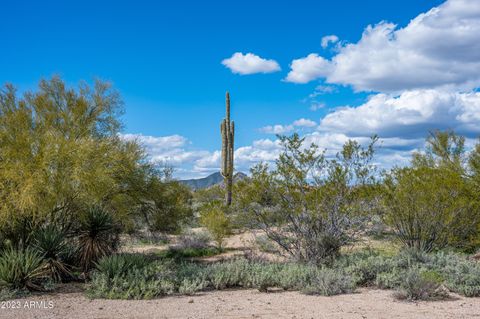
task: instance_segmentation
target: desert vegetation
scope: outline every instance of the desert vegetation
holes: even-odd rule
[[[127,299],[147,299],[173,295],[192,295],[202,291],[248,288],[264,292],[295,290],[306,294],[328,296],[354,292],[361,287],[392,289],[395,298],[410,300],[431,300],[448,298],[451,293],[472,297],[480,296],[480,267],[475,258],[480,242],[480,142],[471,149],[465,148],[465,138],[452,131],[434,131],[427,137],[425,148],[414,154],[410,166],[381,170],[374,160],[380,137],[374,136],[366,146],[349,140],[333,158],[313,144],[308,146],[298,135],[279,136],[283,150],[274,165],[260,164],[252,168],[248,178],[233,182],[233,152],[234,126],[229,114],[229,98],[227,94],[227,118],[221,123],[224,183],[194,192],[172,178],[172,169],[151,163],[140,143],[122,140],[120,116],[122,104],[118,94],[106,83],[98,81],[92,86],[84,84],[69,89],[59,77],[40,81],[38,89],[19,96],[12,85],[4,87],[0,93],[0,281],[2,300],[36,292],[54,291],[58,286],[80,281],[88,298]],[[256,239],[241,248],[226,245],[231,235],[250,234]],[[141,250],[142,245],[160,249]]]

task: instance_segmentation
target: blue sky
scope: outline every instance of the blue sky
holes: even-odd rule
[[[153,160],[168,162],[177,167],[177,177],[199,177],[214,171],[218,168],[219,124],[224,114],[224,92],[229,89],[232,99],[232,113],[237,125],[237,169],[245,171],[257,161],[273,161],[279,150],[274,132],[290,133],[296,131],[334,153],[348,137],[364,141],[375,132],[385,139],[378,161],[383,165],[407,161],[412,151],[421,146],[421,141],[430,128],[453,128],[473,139],[479,133],[473,120],[480,116],[479,76],[480,56],[480,2],[473,0],[437,1],[433,0],[371,1],[338,0],[334,1],[164,1],[80,1],[13,1],[3,4],[0,13],[0,35],[2,39],[0,54],[0,83],[12,82],[21,90],[34,89],[40,78],[59,74],[71,85],[97,77],[113,82],[125,101],[125,138],[135,138],[145,144]]]

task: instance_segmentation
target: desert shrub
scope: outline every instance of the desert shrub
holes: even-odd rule
[[[11,290],[20,290],[24,289],[35,290],[43,290],[42,281],[46,277],[47,273],[42,256],[41,254],[29,248],[21,249],[11,248],[4,250],[0,256],[0,285]]]
[[[278,252],[278,248],[274,242],[265,235],[260,235],[262,236],[256,236],[255,241],[255,245],[261,252],[270,253],[274,253]]]
[[[466,216],[476,211],[476,207],[472,206],[475,202],[471,200],[473,198],[461,175],[449,170],[429,167],[416,167],[410,168],[394,169],[390,177],[386,179],[386,193],[384,204],[386,211],[386,220],[393,228],[397,236],[407,247],[425,251],[442,248],[449,244],[455,244],[451,241],[460,230],[457,224],[459,220],[465,220]]]
[[[244,283],[248,286],[248,282],[252,282],[249,279],[252,273],[250,271],[250,262],[244,259],[236,259],[236,260],[214,264],[209,266],[207,272],[207,277],[214,289],[222,289],[234,287],[238,287],[244,285]]]
[[[300,290],[306,293],[313,293],[325,295],[330,295],[352,291],[355,285],[350,276],[344,273],[325,268],[319,268],[311,265],[291,263],[272,263],[266,262],[250,261],[243,259],[236,259],[236,260],[210,265],[206,270],[206,279],[214,289],[223,289],[236,287],[245,288],[255,288],[261,291],[265,291],[269,288],[277,287],[287,290]]]
[[[346,293],[352,292],[355,288],[355,283],[352,277],[342,271],[326,268],[320,268],[315,271],[313,277],[312,275],[311,281],[307,286],[303,287],[302,292],[308,294],[316,294],[320,295],[329,296]]]
[[[205,284],[207,283],[200,278],[182,278],[184,279],[179,282],[178,289],[178,293],[184,295],[192,295],[199,291],[206,289]]]
[[[375,186],[374,169],[371,164],[376,137],[366,149],[354,141],[348,141],[334,159],[327,159],[315,144],[305,148],[304,139],[295,134],[290,137],[280,137],[283,150],[276,162],[275,169],[270,170],[266,164],[259,164],[251,170],[252,178],[242,189],[237,198],[237,205],[246,215],[243,219],[250,228],[262,229],[268,237],[278,245],[281,251],[295,260],[317,264],[330,260],[338,255],[341,247],[351,242],[362,223],[363,215],[370,207],[370,190]]]
[[[172,247],[167,250],[159,253],[159,257],[177,260],[181,260],[190,258],[194,258],[214,256],[224,252],[224,250],[220,248],[215,247],[195,248],[187,247],[189,248],[182,248]]]
[[[27,290],[13,290],[5,288],[0,288],[0,301],[2,301],[14,299],[24,297],[29,295],[31,293]]]
[[[406,270],[398,268],[394,268],[387,272],[382,272],[377,274],[375,280],[375,286],[382,289],[391,289],[400,287],[405,277]]]
[[[412,268],[406,272],[401,284],[401,289],[395,295],[398,299],[419,300],[427,300],[446,297],[449,295],[442,289],[442,284],[444,280],[443,276],[436,271],[428,270],[424,270],[416,268]]]
[[[465,260],[451,260],[451,259],[447,261],[443,271],[446,275],[447,279],[446,285],[450,290],[468,297],[476,297],[480,296],[480,265],[473,261]]]
[[[384,202],[386,222],[393,228],[397,236],[406,246],[426,251],[430,251],[449,246],[469,252],[474,252],[480,241],[479,231],[480,227],[480,204],[477,196],[479,189],[479,175],[480,143],[468,154],[465,149],[465,138],[456,134],[452,131],[434,131],[427,137],[425,150],[414,154],[411,167],[393,169],[385,180],[385,193]]]
[[[119,241],[119,228],[111,214],[106,210],[99,206],[93,206],[84,213],[79,221],[79,224],[76,233],[78,237],[78,253],[81,266],[84,271],[88,271],[99,259],[116,251]]]
[[[102,257],[96,264],[96,271],[106,276],[107,278],[112,279],[118,276],[122,276],[132,269],[141,269],[147,266],[151,261],[145,256],[141,254],[128,254],[118,254]]]
[[[171,265],[161,262],[154,262],[144,267],[139,268],[135,267],[131,268],[126,271],[120,271],[122,267],[114,269],[106,269],[106,272],[98,271],[93,272],[91,281],[86,293],[90,298],[125,299],[148,299],[171,294],[175,292],[175,277]],[[120,272],[111,278],[112,270]]]
[[[209,231],[217,245],[218,248],[222,248],[223,244],[224,238],[230,234],[232,230],[231,227],[231,222],[229,216],[225,213],[226,208],[222,206],[222,204],[218,202],[213,202],[203,206],[201,210],[200,223]]]
[[[34,235],[33,245],[34,249],[40,253],[43,258],[50,277],[55,281],[60,281],[72,277],[72,267],[67,262],[72,259],[72,255],[74,252],[74,247],[67,241],[65,232],[63,232],[57,225],[49,224],[38,229]]]
[[[369,219],[366,231],[367,235],[371,236],[372,238],[380,240],[384,239],[390,234],[388,231],[387,226],[380,216],[378,215],[371,215],[373,216],[369,216]]]
[[[182,249],[189,248],[198,249],[210,247],[209,246],[212,239],[211,235],[207,232],[203,231],[198,231],[187,230],[182,233],[178,238],[178,248]]]
[[[311,283],[311,279],[314,275],[317,268],[315,266],[296,263],[287,263],[289,264],[284,264],[280,271],[277,274],[279,279],[278,285],[285,290],[301,290],[307,286]]]
[[[178,233],[181,229],[182,225],[191,221],[193,216],[192,203],[192,195],[190,189],[177,181],[171,179],[171,173],[163,172],[163,178],[151,178],[143,189],[146,199],[142,203],[140,211],[140,215],[151,233],[160,232]]]
[[[383,273],[387,273],[393,270],[394,266],[393,259],[378,255],[376,256],[372,255],[364,259],[358,257],[352,264],[346,268],[347,273],[351,275],[357,285],[365,286],[369,286],[375,284],[377,279],[378,274]]]

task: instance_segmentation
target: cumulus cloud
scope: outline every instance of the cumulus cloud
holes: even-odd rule
[[[278,125],[280,124],[266,126],[259,129],[260,132],[268,134],[284,134],[292,132],[296,130],[296,128],[311,128],[316,126],[317,124],[316,122],[309,119],[302,118],[295,121],[291,124],[285,125]]]
[[[326,48],[328,47],[330,43],[334,43],[338,42],[339,38],[335,35],[326,35],[328,36],[324,36],[321,40],[321,44],[322,48]]]
[[[283,134],[291,132],[294,130],[294,126],[292,125],[268,125],[270,126],[266,126],[259,129],[260,132],[268,134]]]
[[[208,155],[210,153],[206,151],[190,150],[185,150],[189,143],[188,139],[179,135],[175,135],[159,137],[150,136],[139,134],[124,134],[120,137],[129,141],[136,141],[144,147],[151,161],[157,163],[167,163],[171,165],[180,165],[200,159]]]
[[[359,135],[378,134],[384,137],[424,137],[429,130],[450,128],[460,133],[472,136],[480,133],[480,92],[463,93],[434,90],[417,90],[415,91],[407,91],[398,96],[394,96],[386,94],[378,94],[369,98],[367,102],[357,107],[342,107],[327,115],[320,122],[320,130],[330,132],[332,131]]]
[[[235,161],[235,170],[244,172],[248,172],[251,166],[260,162],[274,162],[280,153],[281,148],[279,140],[262,139],[255,141],[250,145],[237,148],[234,153]],[[202,173],[206,174],[219,171],[220,167],[221,151],[215,151],[202,158],[197,160],[194,162],[192,171],[196,173]]]
[[[377,92],[360,105],[347,105],[332,110],[318,122],[303,117],[286,125],[272,125],[261,128],[261,132],[271,134],[286,134],[297,130],[308,144],[315,143],[332,158],[347,140],[353,139],[365,145],[375,133],[381,137],[375,161],[380,167],[389,168],[393,165],[407,165],[413,152],[424,147],[424,140],[429,130],[453,129],[467,137],[467,144],[470,148],[480,133],[480,92],[473,90],[480,86],[480,8],[477,0],[448,0],[441,5],[415,17],[409,24],[402,28],[387,22],[367,27],[357,43],[344,44],[333,38],[322,38],[322,47],[337,41],[335,55],[329,60],[315,53],[292,61],[286,82],[305,83],[320,78],[326,79],[303,101],[310,104],[313,111],[326,106],[316,99],[323,95],[336,92],[339,85],[349,85],[358,91],[372,91]],[[219,170],[220,162],[220,150],[209,151],[194,149],[188,139],[179,135],[159,137],[127,134],[122,138],[139,141],[144,145],[153,161],[172,163],[178,167],[177,176],[183,178],[201,177]],[[235,170],[246,172],[253,165],[259,162],[274,163],[282,149],[278,138],[257,140],[248,145],[242,145],[235,150]],[[233,72],[241,74],[266,73],[281,70],[275,60],[267,60],[250,53],[237,53],[221,62]]]
[[[309,119],[302,118],[293,122],[293,125],[299,127],[313,127],[317,125],[317,123],[316,122]]]
[[[236,52],[229,58],[223,60],[222,64],[228,68],[234,73],[243,75],[259,73],[270,73],[282,70],[281,69],[278,63],[274,60],[265,59],[258,56],[252,53],[244,54],[240,52]]]
[[[465,91],[480,86],[480,6],[477,0],[449,0],[439,6],[419,15],[403,28],[399,28],[395,24],[383,22],[365,29],[360,40],[356,43],[339,45],[339,51],[332,59],[328,60],[314,53],[291,62],[291,70],[287,76],[286,81],[298,83],[305,83],[318,78],[325,78],[328,83],[351,85],[356,91],[400,92],[404,90],[439,88],[461,90]]]
[[[290,66],[291,70],[285,79],[285,81],[289,82],[300,83],[306,83],[320,77],[325,77],[329,75],[332,71],[332,63],[324,58],[315,53],[311,53],[307,57],[293,60]]]

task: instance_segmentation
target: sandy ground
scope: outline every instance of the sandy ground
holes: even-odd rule
[[[130,300],[90,300],[84,297],[81,292],[62,293],[32,297],[17,300],[20,305],[20,309],[0,309],[0,318],[18,319],[31,318],[67,318],[71,319],[80,318],[84,319],[97,318],[335,318],[461,318],[480,318],[480,298],[465,298],[457,296],[451,300],[446,301],[424,302],[415,303],[395,300],[391,291],[366,289],[358,291],[359,293],[329,297],[315,296],[308,296],[295,292],[262,293],[255,290],[236,290],[209,292],[193,296],[182,296],[140,301]],[[43,301],[47,307],[51,301],[54,308],[48,309],[32,309],[25,306],[26,301],[28,306],[33,301]]]

